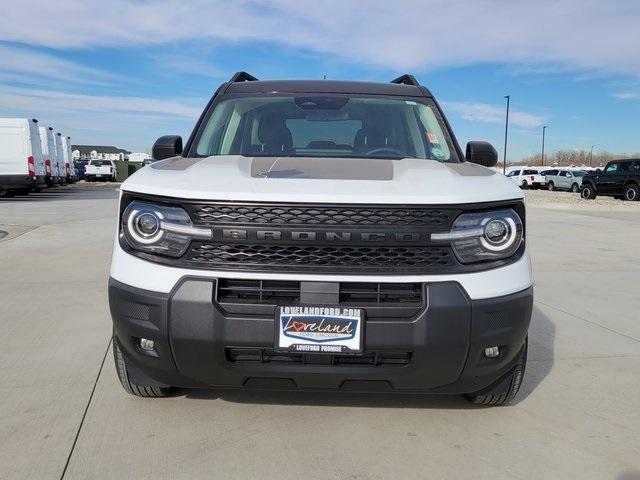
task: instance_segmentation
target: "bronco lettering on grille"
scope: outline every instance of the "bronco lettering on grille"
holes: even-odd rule
[[[396,232],[382,231],[362,232],[307,230],[296,229],[274,230],[252,230],[251,229],[214,229],[214,239],[231,240],[240,240],[245,241],[250,240],[267,241],[271,243],[302,243],[315,242],[338,243],[342,244],[359,242],[366,243],[377,243],[390,242],[403,244],[408,243],[424,243],[428,241],[428,233],[412,231]]]

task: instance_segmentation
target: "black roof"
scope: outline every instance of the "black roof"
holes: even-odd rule
[[[298,93],[334,93],[357,94],[371,94],[416,97],[432,96],[424,87],[420,88],[420,86],[395,83],[385,83],[354,81],[322,80],[271,80],[259,81],[238,81],[229,83],[224,93],[262,93],[275,92]]]
[[[82,156],[82,154],[90,154],[90,152],[95,150],[98,153],[119,153],[128,154],[132,152],[112,146],[107,146],[85,145],[72,145],[72,150],[78,150]]]

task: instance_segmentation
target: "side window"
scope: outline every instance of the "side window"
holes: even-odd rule
[[[631,162],[622,162],[619,164],[618,173],[619,174],[629,174],[629,173],[631,169]]]
[[[618,163],[610,163],[605,169],[604,173],[609,175],[612,174],[616,173],[618,169]]]
[[[560,172],[559,176],[563,177],[567,177],[568,176],[568,172],[564,171]]]

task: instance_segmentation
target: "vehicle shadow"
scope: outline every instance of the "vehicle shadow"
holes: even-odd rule
[[[617,477],[616,476],[616,480],[640,480],[640,471],[636,470],[634,471],[628,471],[624,472]]]
[[[516,405],[527,398],[544,380],[551,371],[554,363],[554,347],[556,328],[552,320],[541,310],[534,304],[531,324],[529,330],[528,359],[524,379],[520,391],[516,397],[511,403],[511,405]]]
[[[315,392],[255,390],[243,390],[237,389],[229,390],[185,389],[175,391],[176,395],[192,399],[219,399],[235,403],[282,405],[321,406],[337,406],[371,408],[413,408],[436,409],[467,409],[474,408],[480,409],[488,407],[473,405],[461,396],[390,393]],[[541,310],[534,306],[529,334],[529,361],[521,389],[511,405],[516,405],[528,397],[545,378],[553,368],[555,329],[555,325]]]
[[[219,399],[230,402],[249,404],[312,406],[332,406],[370,408],[413,408],[436,409],[457,409],[480,408],[471,404],[461,396],[431,395],[391,393],[362,393],[340,392],[319,392],[240,390],[205,390],[194,389],[175,392],[183,395],[189,399]]]

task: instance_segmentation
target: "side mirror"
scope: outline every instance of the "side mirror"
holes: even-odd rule
[[[156,160],[160,160],[180,155],[183,148],[181,136],[171,135],[163,136],[157,139],[152,148],[152,157]]]
[[[603,173],[602,169],[598,169],[600,168],[596,169],[596,174],[601,174]]]
[[[467,161],[487,167],[495,167],[498,161],[498,155],[494,147],[490,143],[482,141],[469,141],[466,146],[466,156]]]

